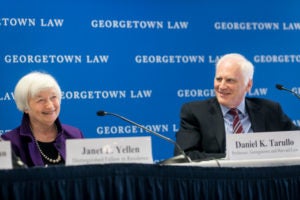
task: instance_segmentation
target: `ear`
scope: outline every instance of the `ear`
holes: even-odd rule
[[[252,79],[248,81],[248,83],[246,87],[246,91],[249,92],[251,89],[253,84],[253,80]]]

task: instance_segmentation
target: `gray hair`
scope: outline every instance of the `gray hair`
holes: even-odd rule
[[[254,68],[253,64],[242,55],[237,53],[229,53],[231,54],[227,54],[221,57],[216,64],[216,71],[220,65],[224,62],[229,61],[229,62],[233,62],[239,65],[242,71],[243,76],[245,80],[245,84],[246,84],[251,80],[253,80]]]
[[[18,109],[22,112],[29,108],[28,102],[29,98],[34,97],[37,93],[46,89],[54,89],[57,94],[59,101],[60,104],[62,95],[60,87],[54,77],[53,77],[49,74],[42,72],[34,71],[22,77],[18,82],[15,88],[14,93],[14,99],[16,103]]]

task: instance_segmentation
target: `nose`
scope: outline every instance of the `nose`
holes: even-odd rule
[[[54,105],[52,101],[50,100],[52,99],[47,99],[46,104],[45,103],[46,108],[54,108]]]
[[[226,82],[227,81],[223,80],[219,82],[219,88],[222,89],[226,89],[227,85],[226,86]]]

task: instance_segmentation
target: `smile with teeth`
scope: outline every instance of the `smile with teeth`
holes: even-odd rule
[[[43,112],[42,113],[46,115],[50,115],[56,112],[55,111],[54,109],[53,111]]]
[[[222,91],[219,91],[217,92],[221,95],[229,95],[230,93]]]

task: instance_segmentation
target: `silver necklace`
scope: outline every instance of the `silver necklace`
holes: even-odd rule
[[[51,163],[54,163],[55,164],[60,162],[61,160],[61,156],[59,152],[58,151],[58,155],[56,159],[52,159],[50,158],[46,155],[44,153],[41,149],[38,143],[38,142],[34,136],[34,140],[38,149],[40,153],[45,159]],[[30,125],[31,132],[33,133],[32,127]],[[57,131],[57,128],[55,125],[56,129]]]

